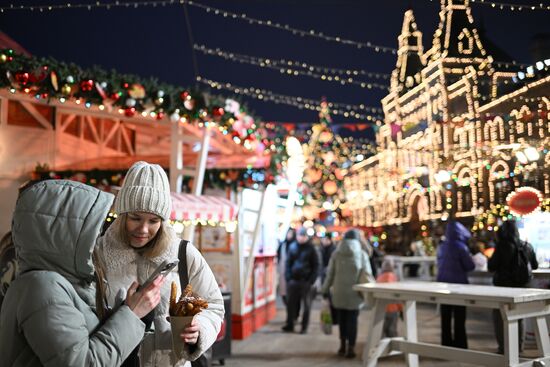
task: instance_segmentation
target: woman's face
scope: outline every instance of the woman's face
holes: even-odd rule
[[[156,215],[143,212],[132,212],[127,214],[126,227],[131,247],[140,248],[144,246],[155,237],[162,223],[162,219]]]

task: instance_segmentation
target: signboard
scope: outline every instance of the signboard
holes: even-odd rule
[[[542,196],[539,191],[533,188],[529,187],[522,187],[513,192],[508,195],[506,200],[509,207],[510,212],[515,215],[526,215],[531,213],[539,209],[542,202]]]

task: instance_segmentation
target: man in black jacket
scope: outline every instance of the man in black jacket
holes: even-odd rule
[[[320,265],[318,252],[312,244],[306,228],[302,227],[297,232],[297,240],[298,246],[292,247],[288,255],[287,260],[286,272],[285,276],[287,283],[288,312],[286,325],[282,329],[286,332],[294,332],[294,322],[297,318],[301,301],[303,312],[301,334],[307,333],[312,297],[311,288],[319,275]]]

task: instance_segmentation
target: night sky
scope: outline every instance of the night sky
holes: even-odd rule
[[[175,85],[190,86],[194,84],[195,74],[192,61],[192,53],[183,7],[179,5],[168,6],[82,10],[73,9],[59,10],[41,13],[37,11],[6,11],[0,14],[0,29],[34,55],[51,56],[61,61],[73,62],[83,67],[98,65],[104,68],[158,79]],[[329,35],[396,48],[404,13],[409,8],[413,8],[419,28],[423,33],[425,50],[431,45],[432,35],[438,24],[439,1],[421,0],[345,0],[213,1],[199,0],[202,4],[264,20],[269,20],[305,30],[313,29]],[[360,69],[371,72],[390,73],[395,66],[396,55],[376,52],[311,37],[301,37],[281,30],[215,15],[194,6],[187,6],[194,42],[209,47],[252,56],[301,61],[309,64],[347,69]],[[280,94],[318,99],[324,96],[330,101],[380,107],[380,99],[387,93],[380,90],[368,90],[355,86],[344,86],[303,76],[285,76],[279,72],[196,53],[199,74],[203,77],[240,86],[264,88]],[[550,32],[549,11],[517,11],[501,10],[473,3],[474,21],[483,23],[488,38],[520,63],[534,62],[529,52],[530,40],[534,34]],[[252,112],[266,121],[295,122],[312,122],[318,119],[317,113],[279,104],[258,101],[245,96],[241,98]],[[0,0],[3,7],[12,4],[63,4],[67,2],[34,0],[14,1]],[[548,0],[507,0],[521,4],[537,4]],[[352,118],[334,117],[336,122],[361,122]],[[365,79],[369,81],[390,84],[387,80]],[[75,4],[89,1],[70,1]]]

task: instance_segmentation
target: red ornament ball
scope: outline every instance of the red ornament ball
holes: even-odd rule
[[[30,75],[26,72],[19,72],[15,73],[15,80],[20,84],[25,85],[28,83]]]
[[[180,97],[183,101],[187,100],[190,95],[188,91],[184,91],[180,93]]]
[[[113,92],[115,93],[111,93],[109,97],[111,100],[116,101],[120,98],[120,97],[119,93]]]
[[[133,107],[130,107],[125,109],[124,114],[128,117],[133,117],[135,115],[136,111],[137,110]]]
[[[85,92],[88,92],[92,90],[94,86],[94,84],[93,80],[89,79],[87,80],[85,80],[81,81],[80,85],[80,89]]]
[[[159,120],[163,119],[165,115],[165,113],[163,112],[158,112],[156,116],[156,119]]]
[[[212,111],[212,115],[215,117],[219,117],[223,116],[225,112],[223,108],[221,107],[214,107]]]

